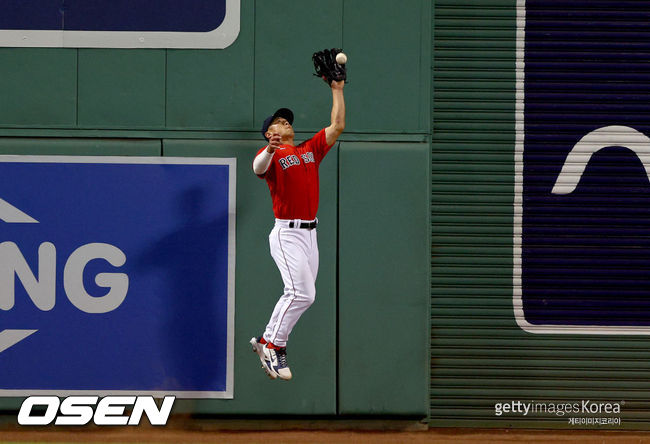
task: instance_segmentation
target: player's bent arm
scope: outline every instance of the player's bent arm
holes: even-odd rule
[[[331,116],[331,125],[325,128],[325,134],[327,145],[333,145],[344,130],[345,128],[345,105],[343,91],[344,81],[338,82],[333,81],[331,85],[333,101]]]
[[[264,174],[268,169],[271,163],[274,153],[269,153],[267,149],[264,149],[256,156],[253,162],[253,170],[255,174],[260,175]]]

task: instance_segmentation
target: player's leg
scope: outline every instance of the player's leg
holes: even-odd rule
[[[309,263],[312,274],[313,279],[315,283],[318,274],[319,264],[319,252],[317,238],[317,233],[316,229],[312,229],[314,230],[310,230],[310,237],[311,245],[309,259]]]
[[[315,298],[315,279],[313,275],[314,268],[317,272],[318,263],[314,263],[311,252],[312,248],[311,230],[282,228],[274,229],[270,237],[271,253],[281,273],[284,284],[284,292],[277,303],[264,334],[264,339],[279,347],[285,347],[290,333],[300,317],[312,304]]]
[[[315,295],[314,280],[310,263],[310,248],[311,241],[309,233],[303,229],[293,229],[276,227],[270,236],[270,242],[272,255],[281,273],[284,283],[284,292],[277,303],[264,334],[264,341],[267,342],[262,348],[261,358],[263,367],[269,376],[275,379],[277,377],[287,380],[292,378],[292,373],[287,362],[286,345],[289,335],[301,315],[313,303]]]

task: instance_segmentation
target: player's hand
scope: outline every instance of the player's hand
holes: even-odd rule
[[[333,89],[343,90],[345,83],[345,81],[332,81],[330,86]]]
[[[273,153],[274,151],[280,147],[281,142],[281,138],[279,134],[273,134],[269,140],[269,144],[267,150],[269,153]]]

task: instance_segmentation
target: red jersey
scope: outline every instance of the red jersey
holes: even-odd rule
[[[293,219],[312,220],[316,218],[319,200],[319,180],[318,169],[321,162],[333,145],[327,145],[324,128],[310,139],[296,146],[282,145],[275,151],[268,170],[260,178],[266,179],[272,199],[275,217],[279,219]],[[257,152],[258,156],[267,147],[264,147]]]

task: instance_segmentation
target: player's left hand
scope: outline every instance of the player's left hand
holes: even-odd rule
[[[347,80],[347,72],[345,64],[340,64],[336,62],[336,55],[342,51],[338,48],[333,48],[331,49],[327,49],[313,53],[312,60],[314,65],[315,73],[314,75],[321,78],[330,85],[334,82],[343,81]]]
[[[342,90],[344,88],[345,82],[346,81],[332,81],[331,85],[330,85],[332,89]]]

